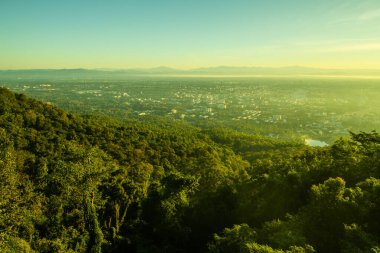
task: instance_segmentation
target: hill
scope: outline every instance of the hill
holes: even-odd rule
[[[369,252],[379,250],[380,226],[380,137],[376,132],[351,134],[351,139],[342,139],[327,148],[315,148],[272,142],[255,143],[259,138],[220,129],[201,130],[181,123],[158,121],[154,124],[140,121],[119,122],[111,119],[73,114],[0,87],[0,252],[271,252]],[[276,152],[276,144],[280,148],[282,155]]]

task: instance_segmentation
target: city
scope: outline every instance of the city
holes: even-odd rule
[[[115,116],[121,119],[158,116],[170,119],[187,121],[196,125],[204,125],[209,123],[218,124],[242,131],[263,134],[274,138],[299,140],[312,138],[330,143],[342,136],[348,135],[348,131],[369,131],[380,128],[379,100],[380,92],[376,87],[378,80],[314,79],[238,78],[170,78],[158,77],[147,79],[132,78],[119,81],[95,80],[61,80],[57,81],[35,80],[3,81],[2,86],[8,87],[16,92],[24,93],[47,102],[74,112],[78,112],[82,114],[101,114],[109,116]]]

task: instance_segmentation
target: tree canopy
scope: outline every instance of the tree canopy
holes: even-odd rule
[[[154,123],[133,120],[124,122],[109,118],[76,115],[0,87],[0,252],[269,252],[304,253],[315,252],[380,252],[380,136],[376,131],[352,133],[350,139],[339,139],[332,146],[317,148],[240,133],[229,129],[202,129],[178,122],[169,122],[160,118]]]

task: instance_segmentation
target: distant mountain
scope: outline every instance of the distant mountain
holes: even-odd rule
[[[80,69],[31,69],[29,70],[0,70],[0,78],[5,78],[5,79],[9,78],[28,79],[50,79],[48,78],[57,79],[66,79],[89,78],[94,78],[109,75],[113,73],[109,71],[98,70]]]
[[[265,67],[244,67],[222,66],[203,68],[199,68],[187,70],[181,70],[163,66],[153,68],[121,69],[120,70],[106,69],[42,69],[20,70],[0,70],[0,79],[12,79],[16,78],[23,79],[101,79],[119,79],[127,77],[140,76],[179,76],[183,75],[204,76],[212,75],[229,76],[373,76],[380,77],[380,69],[327,69],[292,66],[275,68]]]
[[[195,74],[204,74],[227,75],[373,75],[380,76],[380,69],[326,69],[305,67],[295,66],[281,67],[277,68],[261,67],[241,67],[221,66],[217,66],[219,67],[202,68],[190,70],[189,72]]]
[[[16,79],[67,79],[115,79],[133,76],[160,75],[171,75],[180,73],[181,71],[166,67],[156,67],[158,68],[136,69],[107,70],[103,69],[41,69],[19,70],[0,70],[0,79]]]

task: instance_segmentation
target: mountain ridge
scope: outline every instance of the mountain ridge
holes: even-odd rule
[[[240,67],[236,66],[220,66],[200,68],[195,68],[187,70],[183,70],[164,66],[159,66],[152,68],[139,68],[117,69],[89,69],[85,68],[41,69],[27,69],[5,70],[0,70],[0,78],[41,78],[48,77],[65,78],[69,77],[74,78],[101,77],[116,77],[139,76],[149,75],[156,76],[178,76],[205,76],[210,75],[227,76],[309,76],[330,76],[380,76],[380,69],[329,69],[298,66],[271,67],[251,66],[244,66]]]

